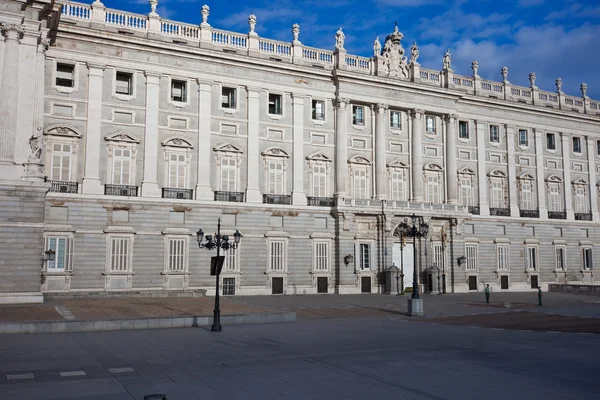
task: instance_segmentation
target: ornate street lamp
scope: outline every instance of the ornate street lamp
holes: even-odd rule
[[[442,226],[441,233],[442,257],[442,284],[443,294],[446,294],[446,284],[445,265],[445,249],[448,241],[446,232]]]
[[[403,258],[403,250],[406,244],[406,238],[403,232],[401,230],[400,235],[400,239],[401,259],[401,266],[400,270],[401,284],[401,290],[400,295],[404,295],[405,291],[404,286],[404,279]]]
[[[213,323],[211,327],[211,331],[216,332],[222,331],[220,320],[219,280],[221,271],[225,257],[220,255],[220,249],[226,251],[230,249],[236,249],[239,245],[242,235],[237,229],[234,235],[234,241],[232,244],[228,235],[221,236],[220,230],[221,228],[220,218],[219,217],[217,227],[217,233],[214,235],[205,235],[202,229],[197,230],[197,240],[199,248],[203,248],[208,250],[217,249],[217,256],[211,258],[211,275],[216,275],[216,288],[214,312]]]

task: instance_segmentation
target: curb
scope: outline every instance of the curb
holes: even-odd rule
[[[134,319],[104,320],[94,321],[64,321],[19,323],[5,322],[0,322],[0,334],[45,333],[83,332],[106,331],[175,328],[210,326],[213,320],[213,316],[180,316],[178,317],[165,317]],[[275,323],[296,322],[296,314],[293,312],[274,314],[261,314],[231,315],[221,316],[221,323],[225,325]]]

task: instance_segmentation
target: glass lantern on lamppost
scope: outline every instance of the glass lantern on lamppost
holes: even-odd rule
[[[446,294],[446,284],[445,265],[445,251],[447,244],[448,240],[446,231],[445,230],[442,226],[441,233],[442,257],[442,286],[443,294]]]
[[[202,229],[199,229],[196,234],[199,248],[203,248],[209,250],[217,249],[217,253],[216,257],[211,257],[211,275],[216,275],[216,287],[213,323],[211,327],[211,331],[216,332],[222,331],[220,320],[219,278],[225,257],[220,255],[220,250],[222,249],[226,251],[230,249],[236,249],[239,245],[242,235],[237,229],[234,235],[234,240],[232,244],[228,235],[221,235],[221,225],[219,217],[217,227],[217,233],[214,235],[205,235]]]

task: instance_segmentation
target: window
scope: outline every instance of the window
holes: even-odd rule
[[[223,87],[222,89],[221,102],[221,106],[222,108],[231,109],[236,109],[236,90],[235,88],[231,88]]]
[[[469,139],[468,121],[459,121],[459,138],[464,139]]]
[[[396,129],[401,129],[401,115],[399,111],[390,111],[390,127]]]
[[[169,272],[186,272],[186,260],[187,240],[184,238],[168,238],[168,251],[167,256],[168,260],[167,264]]]
[[[225,157],[221,159],[221,177],[220,181],[221,185],[221,191],[232,192],[237,192],[237,164],[237,159]]]
[[[51,250],[55,251],[55,259],[52,261],[48,260],[45,265],[47,271],[54,272],[72,271],[72,239],[67,237],[48,237],[46,240],[45,250]]]
[[[353,187],[354,191],[353,196],[356,199],[368,199],[367,180],[367,168],[355,168],[353,171],[353,183],[354,183]]]
[[[168,168],[169,172],[168,183],[168,187],[171,188],[185,189],[187,185],[187,163],[185,154],[173,154],[173,153],[169,155],[169,161]]]
[[[463,175],[460,179],[460,198],[462,206],[473,206],[473,193],[472,180],[471,176],[467,176]]]
[[[234,272],[237,271],[237,250],[239,250],[239,247],[236,249],[231,248],[223,252],[225,257],[224,267],[224,271],[230,272]]]
[[[587,203],[585,186],[580,184],[576,185],[575,185],[574,189],[575,195],[575,212],[578,213],[586,213],[587,211]]]
[[[428,173],[427,176],[427,184],[426,201],[430,203],[437,203],[435,204],[441,203],[440,192],[440,176],[436,173]]]
[[[273,240],[269,242],[269,267],[271,271],[285,271],[285,240]]]
[[[535,247],[527,247],[527,269],[536,271],[538,269],[537,266],[537,248]]]
[[[229,295],[235,295],[235,278],[223,278],[223,286],[222,293],[224,296]]]
[[[56,86],[67,87],[74,87],[74,72],[75,68],[73,65],[63,64],[58,63],[56,69],[56,80],[55,82]]]
[[[391,199],[394,200],[407,201],[406,191],[405,176],[405,172],[402,168],[402,170],[393,170],[391,173]]]
[[[562,211],[561,207],[560,192],[560,188],[558,183],[548,183],[548,210],[555,212]]]
[[[327,166],[322,164],[318,164],[312,166],[312,195],[315,197],[327,197]]]
[[[465,266],[467,271],[473,271],[477,270],[477,246],[475,245],[466,245],[465,249],[466,261],[466,266]]]
[[[503,183],[501,179],[496,178],[491,180],[491,187],[492,193],[491,200],[491,208],[504,208],[504,196]]]
[[[499,134],[499,126],[495,125],[491,125],[490,128],[490,142],[495,143],[499,143],[500,139]]]
[[[554,150],[556,149],[555,136],[553,133],[548,133],[546,134],[547,144],[547,149],[550,150]]]
[[[117,237],[111,237],[109,244],[110,245],[109,262],[109,272],[127,272],[130,270],[131,244],[131,239],[128,237]]]
[[[312,119],[315,120],[321,120],[321,121],[325,120],[325,105],[324,101],[316,100],[312,100]]]
[[[521,185],[521,210],[533,210],[534,208],[533,204],[532,185],[532,180],[522,180]]]
[[[268,163],[267,186],[267,194],[284,194],[284,167],[282,161],[269,160]]]
[[[359,257],[360,255],[359,262],[359,268],[362,270],[370,270],[371,266],[370,253],[370,244],[361,243],[359,246]]]
[[[442,270],[444,261],[443,258],[444,257],[442,244],[440,243],[434,243],[433,246],[433,266],[441,270]]]
[[[572,139],[573,147],[573,152],[576,153],[580,153],[582,152],[581,147],[581,138],[577,137],[573,137]]]
[[[498,245],[497,248],[497,262],[498,270],[502,270],[504,271],[509,269],[508,254],[508,245]]]
[[[566,271],[566,259],[565,250],[567,250],[563,247],[556,247],[555,249],[556,269],[556,270],[561,271]]]
[[[597,140],[596,143],[597,151],[597,155],[600,156],[600,140]]]
[[[583,248],[583,269],[589,271],[593,269],[593,267],[592,248],[587,247],[589,248]]]
[[[435,121],[435,117],[427,116],[426,117],[426,132],[431,134],[435,134],[436,132]]]
[[[51,175],[51,180],[58,181],[71,181],[71,176],[70,172],[71,170],[71,162],[72,148],[71,144],[65,144],[56,143],[52,144]]]
[[[528,131],[523,129],[522,129],[520,130],[519,131],[519,145],[524,146],[528,146]]]
[[[186,86],[187,86],[185,81],[173,80],[171,82],[171,99],[172,101],[183,102],[187,102],[187,95]]]
[[[113,149],[113,175],[112,184],[121,185],[131,185],[131,150],[127,149]]]
[[[282,115],[282,95],[270,93],[268,99],[269,102],[268,107],[268,112],[269,114],[278,115]]]
[[[315,271],[329,271],[329,241],[316,241],[314,249],[314,259]]]
[[[364,107],[360,106],[352,106],[352,123],[355,125],[364,125]]]
[[[118,72],[116,74],[116,81],[115,92],[118,94],[132,95],[133,91],[132,90],[132,79],[133,75],[130,73]]]

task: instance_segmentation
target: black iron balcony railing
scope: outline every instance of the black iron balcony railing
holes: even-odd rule
[[[539,218],[540,215],[539,210],[520,210],[520,217],[535,218]]]
[[[476,215],[479,215],[480,213],[480,207],[478,206],[468,206],[468,209],[469,213]]]
[[[566,212],[564,211],[548,211],[548,218],[551,219],[566,219]]]
[[[214,193],[214,200],[216,201],[233,202],[243,202],[244,200],[244,193],[242,192],[217,191],[216,191]]]
[[[162,197],[164,198],[181,199],[186,199],[190,200],[193,199],[193,190],[191,189],[168,188],[162,188]]]
[[[493,216],[510,216],[510,209],[508,208],[490,208],[490,215]]]
[[[592,221],[592,214],[590,213],[575,213],[575,220],[586,221]]]
[[[60,181],[48,180],[51,184],[50,192],[67,193],[78,193],[78,182]]]
[[[308,205],[309,206],[334,207],[335,202],[334,198],[330,197],[307,197]]]
[[[105,195],[123,196],[138,197],[138,186],[121,185],[107,184],[105,186]]]
[[[268,204],[270,204],[291,205],[291,196],[289,195],[267,194],[263,194],[263,203]]]

